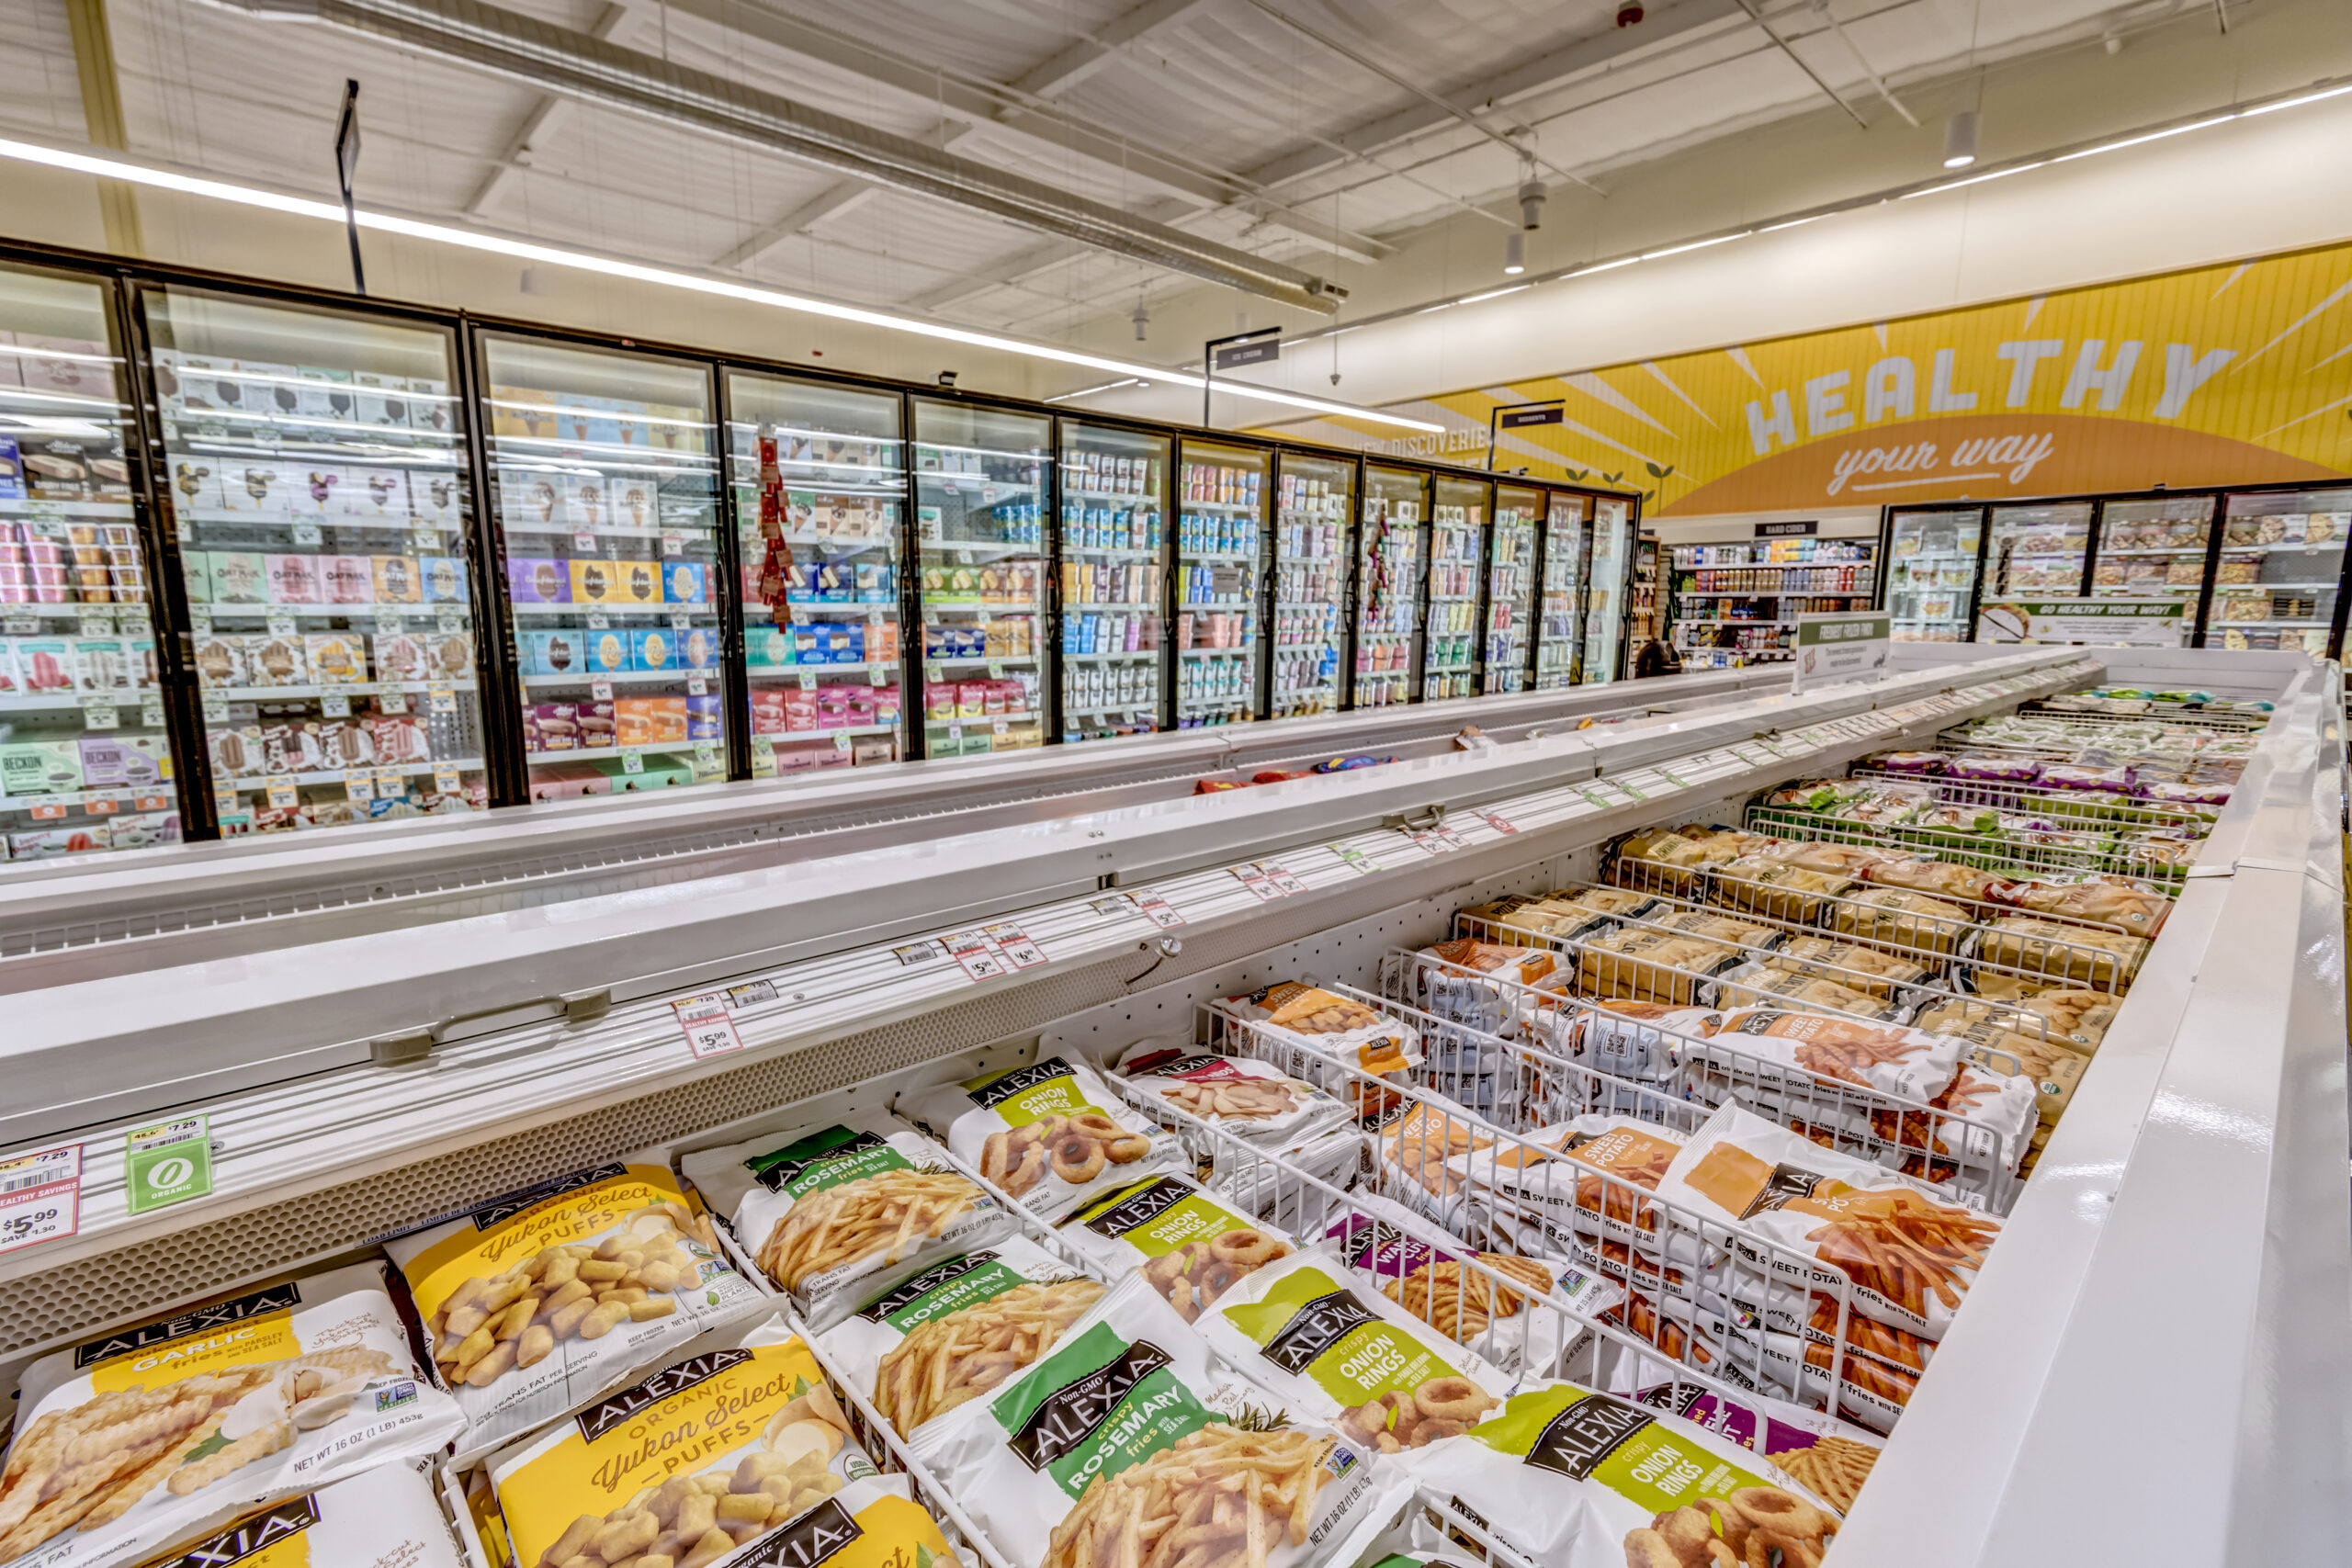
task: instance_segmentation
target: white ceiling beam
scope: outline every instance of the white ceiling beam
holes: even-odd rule
[[[571,99],[548,94],[537,98],[461,210],[469,217],[481,217],[499,194],[506,177],[517,168],[529,166],[541,138],[570,111]],[[643,0],[611,0],[586,30],[594,38],[613,41],[633,17],[634,7]]]
[[[1050,98],[1069,90],[1105,64],[1122,49],[1213,4],[1213,0],[1147,0],[1072,43],[1010,85],[1012,92],[1032,97]]]
[[[750,235],[713,261],[712,265],[720,270],[748,269],[756,259],[786,239],[807,231],[826,219],[856,207],[878,193],[880,186],[854,177],[838,182]]]

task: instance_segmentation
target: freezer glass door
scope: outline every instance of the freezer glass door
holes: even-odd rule
[[[145,290],[141,301],[156,380],[166,471],[209,756],[209,787],[223,833],[304,829],[486,807],[488,798],[469,522],[472,506],[450,333],[437,327],[169,287]]]
[[[158,672],[149,558],[134,503],[126,453],[130,420],[123,363],[103,285],[43,271],[0,266],[0,860],[33,860],[180,840],[182,826]]]
[[[1897,512],[1889,518],[1886,607],[1891,618],[1894,641],[1957,642],[1970,639],[1970,606],[1974,591],[1984,516],[1983,508]]]
[[[1546,497],[1539,623],[1536,629],[1535,689],[1542,690],[1564,688],[1577,683],[1583,609],[1583,587],[1589,545],[1587,497],[1554,492]]]
[[[1273,641],[1269,712],[1274,717],[1300,716],[1336,711],[1340,704],[1355,468],[1353,461],[1283,453],[1280,458],[1273,576]]]
[[[1509,694],[1528,690],[1534,615],[1537,543],[1542,513],[1542,492],[1512,486],[1498,486],[1495,494],[1495,513],[1488,579],[1482,692],[1488,694]]]
[[[1062,596],[1060,650],[1061,735],[1066,743],[1147,733],[1165,728],[1168,649],[1164,614],[1167,566],[1166,509],[1170,443],[1163,437],[1069,422],[1062,426],[1059,548]]]
[[[2138,598],[2185,602],[2188,622],[2193,624],[2201,590],[2218,498],[2211,493],[2178,495],[2146,501],[2109,501],[2102,505],[2090,594],[2094,598]]]
[[[1176,723],[1182,728],[1246,721],[1265,712],[1264,671],[1261,654],[1261,597],[1273,488],[1271,479],[1272,454],[1263,450],[1187,440],[1182,446],[1177,503]]]
[[[1046,738],[1045,628],[1048,565],[1045,529],[1051,423],[1047,417],[919,398],[914,403],[916,546],[922,617],[922,718],[925,755],[942,757],[1035,747]]]
[[[1361,709],[1418,701],[1417,673],[1420,660],[1420,615],[1429,519],[1428,478],[1415,472],[1368,466],[1358,547],[1359,591],[1352,707]]]
[[[1426,702],[1475,694],[1481,652],[1486,542],[1492,491],[1484,482],[1441,478],[1436,482],[1429,570],[1422,695]]]
[[[531,800],[539,801],[716,783],[728,775],[727,705],[717,602],[725,570],[718,521],[719,472],[709,372],[702,365],[495,333],[484,338],[486,430],[521,690],[521,722]]]
[[[1990,511],[1990,533],[1985,561],[1982,601],[2018,597],[2066,598],[2082,595],[2086,549],[2093,508],[2089,502],[1993,507]]]
[[[729,373],[729,469],[742,587],[743,669],[736,674],[748,693],[751,774],[758,778],[830,766],[873,764],[899,761],[905,743],[900,622],[901,536],[905,491],[899,397],[736,369]]]
[[[1589,599],[1580,675],[1582,683],[1610,683],[1618,678],[1634,543],[1631,504],[1621,501],[1596,499],[1589,574]]]
[[[2301,649],[2314,658],[2325,658],[2343,571],[2347,534],[2352,534],[2352,490],[2336,489],[2233,494],[2226,499],[2220,561],[2205,632],[2206,648]]]

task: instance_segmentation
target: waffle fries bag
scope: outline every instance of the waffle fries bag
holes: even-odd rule
[[[1659,1184],[1658,1196],[1730,1227],[1732,1247],[1747,1261],[1801,1286],[1833,1292],[1850,1283],[1852,1311],[1929,1339],[1941,1339],[2001,1226],[1997,1219],[1949,1199],[1931,1185],[1829,1150],[1750,1113],[1734,1102],[1721,1106],[1693,1135]],[[1791,1261],[1791,1254],[1815,1259],[1811,1268]]]
[[[1403,1500],[1401,1474],[1378,1470],[1364,1451],[1319,1427],[1292,1424],[1260,1391],[1231,1376],[1199,1336],[1137,1275],[1108,1292],[1047,1356],[987,1399],[972,1401],[925,1427],[910,1444],[1012,1562],[1052,1568],[1122,1568],[1151,1559],[1171,1530],[1193,1531],[1182,1551],[1162,1551],[1159,1561],[1176,1561],[1196,1547],[1195,1568],[1304,1568],[1310,1564],[1350,1564]],[[1243,1475],[1240,1491],[1218,1487],[1218,1476]],[[1219,1493],[1229,1500],[1224,1520],[1213,1517]]]
[[[1472,1429],[1411,1455],[1404,1461],[1425,1490],[1547,1568],[1713,1568],[1717,1564],[1817,1564],[1838,1529],[1838,1516],[1765,1458],[1691,1422],[1611,1394],[1557,1381],[1528,1386]]]
[[[769,1300],[726,1260],[707,1214],[665,1167],[648,1163],[615,1163],[548,1182],[386,1243],[424,1321],[433,1355],[468,1422],[462,1450],[481,1452],[641,1374],[696,1335],[758,1314]]]
[[[934,1519],[913,1500],[907,1477],[881,1475],[859,1446],[812,1353],[777,1317],[753,1329],[733,1346],[710,1344],[508,1448],[489,1463],[517,1568],[554,1568],[653,1562],[699,1568],[722,1561],[785,1564],[822,1562],[842,1568],[899,1568],[927,1554],[934,1563],[956,1562]]]
[[[282,1281],[130,1327],[33,1361],[23,1375],[14,1438],[0,1480],[0,1562],[38,1562],[41,1568],[107,1568],[137,1562],[266,1504],[315,1491],[369,1468],[432,1454],[463,1429],[461,1411],[417,1363],[379,1262]]]
[[[141,1563],[141,1568],[335,1568],[344,1565],[401,1564],[404,1568],[466,1568],[429,1480],[411,1463],[382,1464],[316,1491],[266,1505],[195,1540],[181,1543]]]
[[[894,1108],[931,1130],[967,1168],[977,1170],[985,1181],[1042,1220],[1054,1224],[1095,1195],[1161,1171],[1190,1170],[1192,1163],[1176,1136],[1128,1105],[1091,1066],[1057,1055],[1025,1066],[900,1095]]]
[[[951,1168],[939,1146],[911,1130],[882,1119],[854,1121],[779,1134],[683,1156],[680,1168],[729,1219],[740,1247],[794,1302],[813,1332],[833,1325],[859,1301],[950,1256],[979,1247],[1012,1229],[1012,1216],[981,1186]]]

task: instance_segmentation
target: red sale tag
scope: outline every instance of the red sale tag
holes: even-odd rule
[[[72,1235],[78,1232],[78,1190],[82,1168],[82,1145],[78,1142],[0,1161],[0,1254]]]
[[[1004,958],[1017,969],[1044,964],[1048,961],[1041,949],[1026,933],[1019,922],[1008,922],[985,927],[986,933],[995,943]]]
[[[694,1056],[697,1059],[742,1048],[743,1043],[731,1019],[728,999],[723,992],[711,992],[672,1002],[678,1023]]]
[[[1409,835],[1412,840],[1426,852],[1433,856],[1450,852],[1460,845],[1451,835],[1442,829],[1429,832],[1419,832]]]
[[[1484,819],[1497,831],[1506,834],[1515,834],[1518,830],[1516,827],[1498,813],[1492,810],[1481,813]]]
[[[1147,892],[1130,896],[1136,907],[1148,918],[1161,929],[1169,929],[1185,923],[1184,919],[1156,893]]]
[[[1001,976],[1009,972],[1005,957],[991,940],[979,931],[964,931],[952,934],[944,939],[951,956],[971,979],[977,982]]]
[[[1280,897],[1282,894],[1255,864],[1230,868],[1232,873],[1253,896],[1261,901],[1272,901]]]

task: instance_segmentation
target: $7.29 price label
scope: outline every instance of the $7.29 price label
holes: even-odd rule
[[[78,1202],[83,1147],[78,1142],[0,1161],[0,1254],[74,1235],[78,1232]]]

